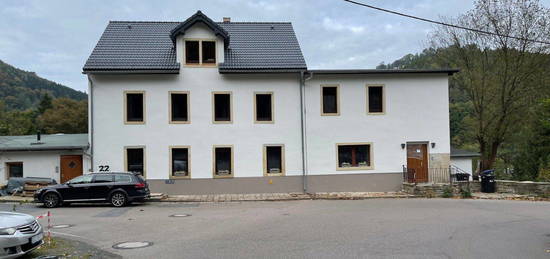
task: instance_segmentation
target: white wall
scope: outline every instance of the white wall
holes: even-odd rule
[[[402,172],[402,166],[406,164],[406,149],[401,149],[401,143],[420,141],[436,142],[435,149],[428,145],[428,150],[431,155],[438,154],[448,155],[450,151],[450,139],[448,105],[448,76],[444,74],[406,75],[316,75],[310,80],[306,82],[307,112],[308,156],[309,174],[328,174],[373,173]],[[370,170],[354,170],[336,171],[336,143],[351,143],[353,142],[372,142],[373,162],[374,168]],[[320,116],[321,108],[321,92],[320,88],[322,84],[339,84],[340,116]],[[366,106],[366,84],[383,84],[385,97],[385,115],[367,115]]]
[[[451,157],[451,164],[465,171],[471,175],[472,175],[473,169],[472,158],[470,157]]]
[[[169,145],[191,145],[190,158],[191,178],[212,178],[212,145],[234,145],[234,177],[263,177],[262,149],[264,144],[285,144],[286,175],[302,175],[301,150],[300,91],[298,74],[252,74],[226,75],[218,73],[218,68],[186,67],[183,63],[180,73],[175,75],[90,75],[93,82],[94,142],[94,171],[98,171],[98,165],[109,165],[112,171],[124,171],[124,146],[145,146],[145,167],[147,179],[167,179],[169,175]],[[449,154],[448,75],[431,75],[355,76],[346,75],[334,76],[316,76],[306,84],[308,150],[310,174],[334,174],[400,172],[402,165],[406,164],[406,151],[399,145],[408,141],[424,141],[437,142],[431,153]],[[365,171],[336,171],[335,142],[373,142],[374,169]],[[146,102],[146,123],[142,125],[124,125],[124,93],[128,90],[145,90]],[[190,91],[190,124],[169,124],[169,91]],[[212,91],[232,91],[233,109],[233,124],[212,124]],[[270,91],[274,93],[274,124],[254,124],[253,95],[254,91]],[[340,83],[341,116],[320,116],[320,84]],[[386,115],[366,115],[366,92],[364,85],[368,83],[382,83],[386,85]],[[218,62],[223,56],[223,41],[202,26],[196,26],[177,39],[177,59],[183,61],[183,38],[217,38]]]
[[[98,165],[109,165],[112,171],[124,171],[124,146],[145,146],[146,165],[146,178],[151,179],[167,179],[169,175],[169,145],[190,145],[190,169],[192,178],[212,178],[212,145],[234,145],[234,177],[263,176],[262,152],[264,144],[285,144],[286,175],[301,175],[301,149],[299,83],[299,74],[260,75],[221,75],[216,67],[187,67],[183,64],[179,75],[92,75],[94,99],[94,171],[98,171]],[[124,90],[145,90],[146,102],[146,123],[142,125],[124,125]],[[169,91],[190,91],[190,124],[169,124]],[[232,91],[233,109],[233,124],[212,124],[212,91]],[[253,111],[253,95],[255,91],[270,91],[274,93],[274,124],[254,124]],[[201,25],[194,27],[177,39],[178,60],[183,61],[183,38],[217,39],[212,32]],[[223,56],[223,41],[217,38],[218,62]]]
[[[6,175],[7,170],[6,163],[11,162],[23,162],[23,177],[43,177],[52,178],[59,182],[60,182],[60,155],[67,155],[82,154],[82,152],[72,151],[33,151],[31,152],[4,152],[0,153],[0,184],[4,184],[7,182]],[[87,173],[90,166],[90,161],[89,156],[83,155],[83,173]]]

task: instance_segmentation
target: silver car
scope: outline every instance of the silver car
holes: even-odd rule
[[[15,258],[21,256],[35,249],[43,243],[43,229],[33,216],[26,214],[7,212],[0,212],[0,259]]]

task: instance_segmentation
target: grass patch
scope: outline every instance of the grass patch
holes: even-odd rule
[[[61,258],[80,259],[85,259],[92,258],[92,254],[85,251],[81,251],[70,241],[63,239],[52,237],[50,242],[48,242],[48,238],[46,236],[44,239],[44,244],[30,253],[20,258],[34,258],[42,256],[57,256]]]

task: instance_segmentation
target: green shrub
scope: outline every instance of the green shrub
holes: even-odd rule
[[[448,186],[443,189],[443,193],[441,197],[445,198],[449,198],[453,197],[453,191],[451,187],[449,186]]]
[[[464,198],[471,198],[472,196],[471,191],[468,189],[461,189],[461,197]]]

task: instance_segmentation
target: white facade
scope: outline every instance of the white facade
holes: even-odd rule
[[[473,164],[472,162],[473,158],[471,157],[451,157],[451,165],[455,166],[471,175],[472,175],[473,171]]]
[[[441,167],[448,166],[450,147],[450,138],[448,104],[448,78],[446,74],[440,75],[313,75],[313,79],[306,81],[307,101],[307,125],[309,170],[310,174],[386,173],[402,172],[407,163],[407,152],[400,145],[409,142],[418,142],[435,143],[434,147],[428,146],[430,167],[439,167],[442,159],[448,162]],[[336,143],[357,143],[365,142],[372,143],[373,165],[373,170],[336,170]],[[339,89],[340,113],[336,116],[321,116],[321,85],[337,85]],[[368,85],[382,85],[384,89],[385,112],[381,114],[367,114],[367,89]]]
[[[23,177],[42,177],[55,179],[59,184],[60,180],[60,157],[63,155],[82,155],[83,151],[29,151],[13,152],[0,152],[0,185],[8,183],[6,175],[7,171],[7,163],[20,162],[23,164]],[[87,154],[82,156],[83,170],[84,173],[88,172],[90,165],[90,158]]]
[[[184,60],[184,39],[216,40],[217,62],[223,62],[224,41],[199,22],[176,40],[176,53],[181,66],[179,74],[114,75],[98,74],[89,74],[90,83],[91,141],[93,148],[93,170],[98,172],[101,166],[109,166],[111,171],[125,171],[125,147],[145,147],[145,175],[148,180],[162,180],[170,178],[170,156],[169,151],[171,146],[190,146],[190,179],[213,179],[213,145],[232,145],[234,157],[234,178],[263,177],[263,146],[267,144],[284,144],[285,176],[301,176],[304,171],[302,167],[302,118],[300,73],[276,73],[220,74],[217,67],[186,66]],[[308,175],[324,175],[401,173],[407,160],[407,155],[401,144],[409,142],[435,143],[435,147],[429,144],[430,164],[446,167],[449,162],[448,74],[433,74],[343,75],[327,75],[315,74],[305,82],[305,127]],[[371,142],[373,157],[373,168],[368,170],[337,170],[336,143],[355,143]],[[125,91],[143,91],[145,98],[145,124],[130,125],[124,123]],[[190,123],[182,124],[169,124],[169,91],[188,91],[190,103],[189,113]],[[213,110],[212,95],[213,91],[227,91],[232,93],[232,124],[213,124]],[[258,124],[254,121],[254,92],[273,92],[274,123]],[[320,116],[321,105],[320,86],[327,84],[338,85],[340,109],[339,116]],[[366,86],[370,84],[384,85],[385,114],[375,115],[366,114]]]

